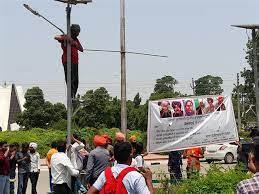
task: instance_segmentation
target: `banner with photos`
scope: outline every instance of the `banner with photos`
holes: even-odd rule
[[[230,96],[202,96],[200,97],[188,97],[180,99],[170,99],[154,101],[149,101],[148,126],[148,151],[152,153],[164,152],[176,150],[180,150],[192,147],[202,147],[211,144],[215,144],[227,142],[232,142],[238,140],[238,134],[235,119],[231,98]]]

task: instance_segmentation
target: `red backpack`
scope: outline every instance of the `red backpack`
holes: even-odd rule
[[[122,170],[119,174],[116,179],[114,177],[112,172],[111,167],[107,167],[109,168],[106,168],[104,172],[105,172],[106,182],[104,186],[100,192],[100,194],[126,194],[128,193],[122,181],[123,181],[123,179],[128,173],[133,171],[137,171],[137,169],[133,167],[128,167]]]

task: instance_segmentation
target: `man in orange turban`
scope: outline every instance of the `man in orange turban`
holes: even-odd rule
[[[98,135],[96,135],[93,141],[96,148],[90,152],[88,159],[86,172],[85,179],[87,184],[91,185],[96,181],[99,176],[105,169],[107,167],[110,165],[110,155],[108,150],[106,149],[107,145],[107,141],[105,137]]]
[[[132,135],[129,139],[129,140],[131,143],[135,143],[137,140],[136,136],[134,135]]]
[[[200,168],[200,163],[199,158],[202,158],[202,149],[199,147],[195,147],[197,148],[192,148],[185,150],[184,155],[187,159],[187,165],[186,170],[187,174],[187,178],[189,178],[194,174],[195,174],[199,173],[201,166]]]
[[[99,135],[95,135],[97,136],[94,136],[94,140],[93,140],[95,147],[102,146],[103,147],[107,145],[107,141],[105,137]]]

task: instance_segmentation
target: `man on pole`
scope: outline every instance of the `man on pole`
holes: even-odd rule
[[[59,42],[61,43],[61,47],[63,51],[62,60],[62,64],[63,64],[66,82],[67,84],[67,48],[66,43],[69,41],[71,45],[71,77],[72,81],[71,86],[72,87],[71,92],[71,97],[74,98],[75,98],[77,92],[79,80],[78,82],[78,60],[79,62],[78,51],[79,51],[83,52],[83,48],[80,42],[77,38],[80,32],[80,26],[77,24],[72,24],[70,30],[71,28],[71,37],[66,36],[68,35],[63,35],[55,36],[55,39]]]

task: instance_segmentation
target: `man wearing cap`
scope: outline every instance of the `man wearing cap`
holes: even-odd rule
[[[36,191],[40,170],[40,156],[38,152],[36,152],[37,147],[37,143],[31,142],[29,145],[29,153],[31,161],[31,163],[30,176],[29,176],[31,183],[32,187],[30,188],[32,189],[31,192],[33,194],[37,194],[37,189]]]
[[[106,138],[102,136],[96,135],[94,138],[94,144],[96,148],[90,152],[88,159],[86,173],[85,179],[88,184],[91,185],[96,181],[99,176],[105,169],[105,168],[109,166],[110,156],[109,152],[106,148],[107,146],[107,142]]]

